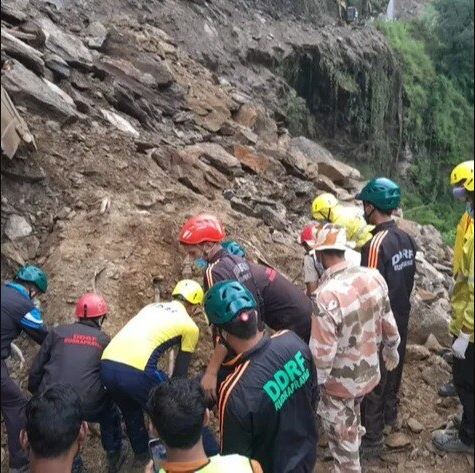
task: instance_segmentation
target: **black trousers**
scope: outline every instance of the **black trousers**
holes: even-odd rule
[[[27,403],[27,399],[17,384],[11,379],[5,362],[2,359],[1,364],[1,410],[5,424],[8,442],[9,458],[9,464],[10,468],[21,468],[29,463],[27,455],[22,449],[19,440],[19,435],[21,430],[25,425],[25,407]]]
[[[465,360],[458,359],[454,357],[453,362],[453,373],[454,383],[461,403],[463,407],[463,414],[459,434],[461,440],[467,445],[474,446],[474,383],[474,344],[470,342],[465,355]]]
[[[398,413],[399,396],[405,360],[408,332],[408,325],[409,315],[400,317],[395,314],[395,316],[401,339],[398,349],[400,360],[398,367],[394,370],[390,372],[386,370],[384,362],[380,353],[380,364],[381,378],[380,382],[376,388],[364,398],[361,408],[362,420],[362,424],[366,430],[364,441],[370,443],[376,443],[383,440],[383,432],[385,425],[391,425],[396,422]]]

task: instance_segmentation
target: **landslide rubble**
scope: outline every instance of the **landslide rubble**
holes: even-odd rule
[[[284,112],[276,113],[278,102],[264,99],[271,84],[284,84],[258,67],[240,84],[239,76],[246,70],[237,55],[231,64],[236,66],[235,81],[228,80],[199,55],[171,26],[188,27],[192,36],[192,12],[203,16],[203,9],[217,21],[231,23],[231,12],[223,15],[223,2],[106,2],[11,0],[2,2],[2,83],[35,137],[38,151],[19,150],[12,160],[2,155],[1,271],[3,281],[27,260],[44,266],[50,277],[50,289],[43,302],[47,324],[53,325],[70,321],[75,301],[84,291],[96,289],[105,295],[112,310],[104,328],[112,335],[138,310],[158,296],[167,299],[175,282],[183,276],[198,277],[180,250],[175,237],[184,218],[199,211],[211,211],[221,216],[230,236],[245,244],[254,259],[267,261],[301,284],[301,251],[297,243],[298,230],[310,220],[310,203],[317,192],[332,191],[347,205],[355,205],[353,197],[364,181],[359,170],[337,159],[323,142],[289,131]],[[404,388],[402,431],[410,438],[409,448],[368,466],[368,471],[442,471],[450,467],[455,473],[467,470],[465,460],[455,465],[453,458],[436,456],[428,444],[429,432],[456,410],[456,403],[439,403],[435,393],[438,382],[449,380],[449,367],[440,356],[451,342],[447,335],[452,255],[435,229],[400,219],[400,224],[415,236],[420,249],[410,343],[427,345],[422,359],[420,353],[409,363]],[[203,334],[192,368],[197,372],[203,369],[212,348],[203,316],[199,321]],[[28,362],[21,368],[15,360],[10,360],[17,378],[24,388],[27,369],[36,348],[23,338],[19,343]],[[104,460],[97,437],[92,439],[85,456],[93,471],[103,471]],[[264,10],[266,34],[280,35],[278,26]],[[252,81],[272,77],[263,89]],[[2,466],[5,461],[5,438],[2,434]],[[437,409],[421,413],[426,405],[435,405]],[[350,38],[350,29],[340,26],[342,33]],[[284,97],[290,89],[283,86],[279,93]],[[120,11],[115,15],[106,9],[113,6]],[[169,22],[156,20],[168,14]],[[268,54],[255,43],[255,50]],[[309,47],[315,47],[309,35]],[[292,26],[297,17],[288,20]]]

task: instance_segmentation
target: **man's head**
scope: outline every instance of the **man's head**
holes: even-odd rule
[[[75,313],[76,317],[80,320],[91,320],[96,321],[97,324],[101,325],[107,314],[109,310],[107,304],[105,300],[101,295],[94,293],[86,293],[79,298],[76,304],[76,308]]]
[[[217,327],[226,343],[230,345],[233,350],[238,351],[239,342],[246,342],[255,338],[258,332],[258,321],[257,304],[254,297],[250,291],[238,281],[230,280],[219,282],[210,288],[205,296],[204,304],[205,312],[210,323]]]
[[[315,247],[315,251],[317,258],[325,269],[329,268],[344,261],[345,261],[345,253],[347,246],[346,230],[339,226],[332,224],[326,224],[317,232]]]
[[[472,213],[473,215],[474,197],[474,160],[470,161],[467,161],[460,164],[454,168],[451,174],[451,183],[453,194],[456,199],[470,204]]]
[[[179,237],[179,241],[184,247],[187,253],[200,269],[204,268],[209,260],[221,247],[220,243],[225,239],[225,231],[223,225],[215,216],[207,214],[201,214],[187,220],[180,231]]]
[[[324,193],[315,198],[312,204],[312,214],[314,219],[320,222],[332,222],[332,210],[337,207],[339,203],[336,197],[332,194],[328,193]]]
[[[21,431],[20,438],[21,444],[25,450],[29,450],[33,461],[48,460],[59,463],[72,461],[86,439],[88,430],[87,424],[83,419],[83,413],[80,398],[71,386],[57,384],[52,386],[44,392],[31,398],[26,407],[26,427]]]
[[[209,417],[205,395],[199,381],[183,378],[174,378],[161,383],[152,390],[149,397],[147,408],[152,424],[158,435],[169,449],[190,450],[201,440],[203,426],[208,423]]]
[[[200,284],[195,281],[191,280],[182,280],[177,283],[172,293],[173,298],[182,302],[186,309],[189,314],[195,314],[203,302],[204,296],[204,292]]]
[[[48,286],[48,282],[47,277],[43,270],[35,266],[31,265],[26,265],[19,269],[15,276],[15,282],[20,283],[28,289],[30,297],[32,298],[36,297],[41,294],[46,292]]]
[[[400,206],[401,198],[401,190],[398,184],[387,178],[382,177],[371,180],[355,198],[363,202],[365,220],[370,224],[376,225],[390,219],[393,212]]]

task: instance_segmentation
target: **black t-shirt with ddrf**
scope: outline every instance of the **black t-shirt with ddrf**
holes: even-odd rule
[[[222,454],[236,453],[258,460],[265,473],[313,473],[316,460],[317,437],[316,418],[315,413],[318,401],[318,387],[316,371],[309,347],[292,331],[280,331],[270,338],[266,337],[254,348],[236,359],[232,372],[221,385],[218,404],[221,426]]]
[[[310,338],[311,318],[313,309],[311,301],[304,292],[273,268],[249,262],[245,259],[234,255],[230,255],[226,250],[220,250],[211,261],[205,272],[204,281],[205,290],[207,290],[217,282],[225,280],[236,280],[245,285],[254,296],[258,304],[261,316],[266,324],[275,331],[284,330],[291,330],[298,334],[307,344]]]

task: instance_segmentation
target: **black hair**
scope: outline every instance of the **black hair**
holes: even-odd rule
[[[330,249],[326,250],[322,250],[322,253],[328,256],[338,257],[341,258],[345,258],[345,251],[341,250],[333,249]]]
[[[246,311],[241,313],[237,318],[230,322],[219,327],[222,329],[222,330],[240,339],[244,340],[248,340],[252,338],[257,334],[258,329],[257,310],[253,310],[251,311]]]
[[[35,455],[40,458],[56,458],[68,452],[79,434],[82,422],[84,418],[80,398],[71,385],[55,384],[42,393],[32,397],[26,405],[26,430],[30,446]]]
[[[204,419],[207,406],[204,392],[198,380],[182,378],[173,378],[168,381],[162,382],[151,391],[147,405],[147,410],[153,425],[164,443],[170,448],[183,449],[189,449],[196,445],[201,438]]]

